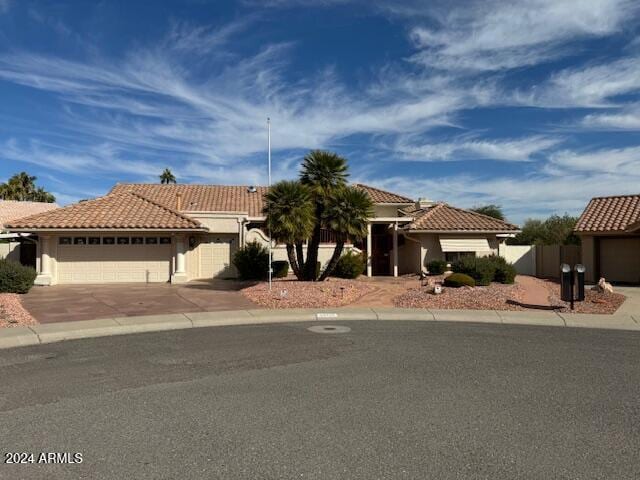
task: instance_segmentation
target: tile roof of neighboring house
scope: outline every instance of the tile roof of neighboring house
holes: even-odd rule
[[[17,219],[58,208],[60,207],[55,203],[34,202],[26,201],[0,200],[0,229],[6,224]]]
[[[267,191],[267,187],[257,186],[254,192],[250,191],[248,186],[201,185],[185,184],[116,184],[110,193],[118,193],[126,191],[136,192],[152,200],[174,209],[177,208],[177,193],[182,194],[180,211],[230,212],[247,214],[253,217],[262,217],[263,197]],[[368,193],[374,203],[412,203],[412,199],[361,184],[355,184],[355,186],[364,190]]]
[[[580,217],[575,228],[576,232],[623,232],[626,230],[635,230],[634,225],[640,222],[640,194],[635,195],[627,195],[592,198]]]
[[[407,204],[415,202],[415,201],[407,197],[390,192],[366,185],[357,183],[352,185],[367,192],[371,199],[375,203]]]
[[[520,231],[517,226],[495,218],[475,212],[454,207],[444,203],[438,203],[433,206],[412,213],[415,219],[404,228],[410,230],[449,231],[455,232],[462,231],[481,231],[514,232]]]
[[[122,192],[82,202],[47,212],[37,214],[11,222],[7,227],[13,230],[29,229],[147,229],[168,230],[205,229],[199,222],[133,192]]]

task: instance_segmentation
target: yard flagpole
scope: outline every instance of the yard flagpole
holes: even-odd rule
[[[269,292],[272,288],[272,240],[270,220],[271,218],[269,210],[268,215],[269,221],[269,225],[267,225],[268,230],[269,242],[269,257],[268,274]],[[268,116],[267,120],[268,136],[268,191],[270,191],[271,185],[271,128],[270,119]]]

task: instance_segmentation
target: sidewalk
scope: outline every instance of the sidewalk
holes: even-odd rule
[[[82,321],[64,322],[0,329],[0,348],[8,348],[49,343],[67,340],[117,335],[205,327],[297,322],[362,320],[458,322],[525,325],[631,330],[640,331],[640,310],[612,315],[598,315],[528,311],[460,310],[444,310],[381,308],[368,308],[297,309],[281,310],[241,310],[187,313],[130,317],[117,317]]]

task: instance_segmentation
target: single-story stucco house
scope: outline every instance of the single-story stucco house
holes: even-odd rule
[[[264,231],[263,199],[266,187],[210,185],[117,184],[107,195],[11,222],[7,227],[13,232],[28,232],[38,237],[37,283],[42,285],[80,283],[137,282],[184,282],[194,279],[235,277],[232,259],[235,250],[251,241],[269,243]],[[375,215],[369,222],[369,236],[360,243],[346,248],[368,252],[367,275],[395,275],[423,271],[430,260],[439,259],[452,261],[462,255],[497,255],[499,243],[519,230],[515,225],[446,204],[413,199],[365,185],[355,184],[368,194],[373,202]],[[318,259],[325,264],[333,252],[330,232],[325,232]],[[274,248],[274,259],[286,260],[284,245]]]
[[[27,265],[35,266],[36,258],[36,244],[24,239],[29,237],[23,237],[23,241],[20,240],[21,235],[13,233],[5,233],[5,225],[15,220],[43,212],[55,209],[60,207],[55,203],[36,202],[30,201],[4,200],[0,200],[0,258],[5,258],[14,261],[20,262]]]
[[[575,228],[575,233],[582,239],[582,261],[586,268],[585,276],[587,281],[594,282],[603,277],[608,281],[619,283],[640,284],[640,194],[592,198],[580,217]]]

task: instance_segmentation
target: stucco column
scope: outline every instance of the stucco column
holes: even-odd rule
[[[372,228],[371,223],[368,223],[367,228],[367,276],[370,277],[372,276]]]
[[[393,276],[396,277],[398,276],[398,224],[396,221],[393,226]]]
[[[245,240],[247,231],[246,226],[246,222],[244,218],[238,218],[238,224],[239,243],[238,248],[242,248],[245,244]]]
[[[183,235],[176,236],[176,270],[172,276],[171,281],[173,283],[182,283],[187,281],[186,268],[186,244],[185,239]]]
[[[52,281],[51,269],[50,236],[39,236],[40,250],[40,271],[38,274],[34,283],[37,285],[51,285]]]

